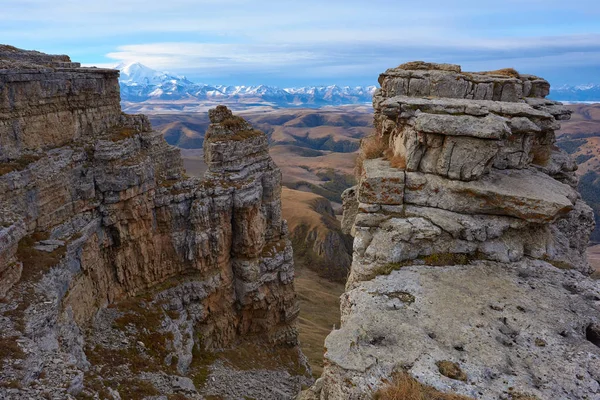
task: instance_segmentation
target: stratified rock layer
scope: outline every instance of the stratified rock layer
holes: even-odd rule
[[[0,398],[40,397],[45,389],[58,399],[81,393],[88,396],[124,387],[136,391],[148,382],[161,394],[174,394],[182,384],[163,388],[151,376],[138,373],[167,373],[169,383],[177,376],[196,373],[194,383],[180,390],[195,399],[203,389],[200,377],[209,373],[210,364],[199,366],[198,354],[234,346],[242,340],[292,348],[297,366],[303,364],[293,323],[299,311],[292,283],[294,275],[291,247],[281,215],[281,173],[269,156],[266,136],[222,106],[212,111],[205,149],[209,170],[205,180],[186,178],[178,150],[168,145],[143,116],[131,116],[120,113],[118,71],[80,67],[66,56],[51,56],[0,45],[0,169],[0,296],[5,299],[0,308],[5,317],[0,324],[1,339],[15,343],[22,357],[7,357],[0,376],[15,387],[0,387]],[[111,352],[133,352],[116,366]],[[55,376],[53,366],[69,365],[68,372]],[[287,386],[296,387],[298,379],[288,374]],[[134,369],[134,356],[142,358]],[[37,379],[39,388],[30,386]]]
[[[526,395],[542,399],[595,398],[600,395],[597,374],[600,351],[597,335],[600,285],[585,276],[591,271],[585,253],[594,223],[592,213],[577,191],[576,164],[554,145],[558,121],[570,118],[562,104],[543,99],[550,87],[543,79],[507,70],[485,73],[464,73],[455,65],[414,62],[387,71],[379,77],[381,86],[374,96],[376,138],[387,149],[377,158],[364,160],[358,186],[345,192],[343,227],[354,236],[353,261],[345,295],[341,297],[342,325],[326,339],[325,369],[321,379],[303,397],[326,399],[368,399],[398,372],[406,371],[421,382],[442,391],[458,393],[480,399],[511,399]],[[458,366],[464,374],[446,375],[441,365]],[[372,148],[362,158],[372,158]]]

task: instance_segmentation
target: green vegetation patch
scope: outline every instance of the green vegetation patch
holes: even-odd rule
[[[477,254],[449,253],[437,253],[426,256],[422,256],[418,257],[419,263],[415,262],[417,260],[404,260],[399,262],[391,263],[376,267],[371,273],[369,279],[372,279],[380,275],[388,275],[395,271],[402,269],[403,267],[422,264],[429,266],[440,266],[467,265],[472,261],[482,258]]]

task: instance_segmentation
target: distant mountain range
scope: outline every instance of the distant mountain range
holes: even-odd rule
[[[549,96],[548,97],[554,100],[560,101],[581,102],[600,102],[600,84],[587,84],[585,85],[570,86],[566,85],[552,88]]]
[[[120,83],[122,100],[126,102],[141,102],[150,100],[231,101],[266,103],[283,107],[358,104],[371,103],[375,86],[362,87],[336,86],[314,86],[294,88],[279,88],[265,85],[251,86],[239,86],[211,85],[191,82],[184,76],[172,75],[166,72],[160,72],[138,63],[120,64],[114,68],[121,70]]]
[[[190,81],[185,76],[173,75],[166,72],[157,71],[142,64],[136,63],[120,64],[115,67],[121,71],[120,83],[122,101],[135,103],[153,100],[171,101],[224,102],[237,102],[250,104],[257,103],[282,107],[360,104],[370,104],[376,86],[357,87],[330,85],[331,86],[312,86],[293,88],[280,88],[266,85],[250,86],[235,86],[202,84]],[[574,86],[561,86],[551,89],[549,98],[560,101],[575,102],[600,102],[600,83]]]

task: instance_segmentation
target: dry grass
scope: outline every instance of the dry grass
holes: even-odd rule
[[[28,155],[24,155],[18,159],[8,162],[4,163],[0,163],[0,176],[16,171],[20,171],[24,170],[32,163],[39,160],[41,158],[38,156]]]
[[[407,373],[403,372],[395,375],[393,382],[376,392],[373,398],[376,400],[474,400],[468,397],[456,394],[446,393],[441,392],[431,387],[423,385]]]
[[[126,127],[116,127],[110,134],[110,138],[109,138],[112,142],[116,142],[130,138],[134,136],[138,133],[134,128]]]
[[[126,399],[135,400],[141,400],[151,396],[157,396],[161,394],[154,386],[151,382],[143,380],[137,379],[127,379],[122,382],[117,386],[117,390],[122,398]]]
[[[244,130],[248,130],[249,124],[244,118],[234,115],[230,117],[225,119],[221,122],[221,124],[224,128],[229,129],[235,131]]]
[[[263,136],[264,134],[263,132],[253,129],[248,130],[244,130],[236,132],[233,134],[221,134],[213,135],[209,136],[206,140],[208,142],[212,142],[235,141],[241,141],[252,138]]]
[[[271,370],[284,369],[294,376],[299,376],[306,375],[307,371],[303,364],[300,361],[299,353],[296,347],[278,346],[251,341],[247,341],[239,343],[233,348],[219,353],[219,358],[232,367],[237,370]]]
[[[391,149],[387,149],[384,153],[385,158],[390,162],[390,166],[394,168],[397,168],[403,170],[406,168],[406,157],[403,155],[399,155],[401,154],[394,155]]]
[[[361,141],[361,150],[363,154],[365,159],[373,159],[378,158],[383,156],[385,150],[388,149],[388,144],[384,141],[382,136],[376,134],[366,138]]]
[[[323,369],[324,340],[331,331],[333,326],[340,326],[340,311],[339,296],[344,293],[344,284],[330,281],[321,277],[315,272],[306,268],[297,268],[294,283],[300,306],[300,312],[298,320],[298,326],[300,345],[303,352],[307,357],[314,376],[319,378]]]
[[[512,68],[504,68],[499,70],[487,71],[480,72],[477,74],[486,75],[497,75],[510,77],[519,78],[520,76],[519,72],[516,70]]]
[[[546,146],[534,146],[532,149],[533,158],[532,163],[537,165],[544,166],[548,165],[551,157],[551,149]]]
[[[443,360],[436,363],[441,374],[449,378],[466,382],[467,380],[467,376],[462,370],[459,365],[451,361]]]
[[[35,244],[40,241],[48,239],[49,234],[44,232],[37,232],[33,234],[25,237],[19,242],[17,252],[17,259],[23,263],[23,269],[21,279],[23,281],[32,281],[38,278],[51,268],[59,263],[61,259],[66,253],[66,247],[62,246],[50,253],[38,250],[34,248]]]
[[[25,358],[25,354],[21,348],[16,341],[17,337],[9,337],[5,338],[0,338],[0,362],[9,359],[21,359]]]
[[[385,141],[381,135],[375,134],[362,139],[359,154],[356,161],[355,172],[355,176],[359,177],[363,171],[363,164],[364,160],[379,158],[384,156],[384,152],[388,149],[389,145]]]

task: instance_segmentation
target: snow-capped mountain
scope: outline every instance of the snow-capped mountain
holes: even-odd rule
[[[363,87],[318,86],[295,88],[281,88],[263,85],[253,86],[242,86],[210,85],[194,83],[183,76],[172,75],[167,72],[160,72],[138,63],[116,65],[121,72],[119,80],[122,100],[129,102],[139,102],[158,99],[163,100],[201,100],[252,102],[265,102],[284,107],[308,105],[316,106],[329,105],[362,104],[371,102],[375,86]]]
[[[600,84],[586,84],[584,85],[570,86],[566,85],[555,88],[552,88],[550,93],[549,98],[560,101],[587,102],[600,102]]]

